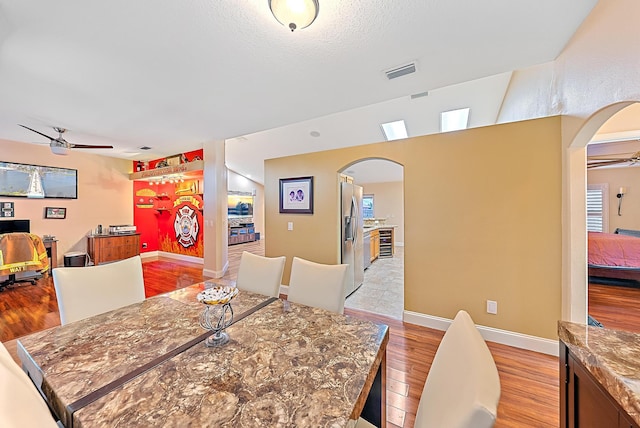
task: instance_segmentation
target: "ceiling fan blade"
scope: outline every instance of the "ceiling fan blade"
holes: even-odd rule
[[[90,149],[112,149],[113,147],[114,146],[108,145],[91,145],[77,144],[69,143],[70,148]]]
[[[18,125],[20,126],[38,134],[47,138],[52,141],[55,141],[55,139],[49,136],[38,131],[23,125],[19,124]]]
[[[616,159],[618,160],[600,161],[599,161],[587,163],[587,168],[593,168],[605,166],[613,165],[630,162],[634,161],[634,159]]]

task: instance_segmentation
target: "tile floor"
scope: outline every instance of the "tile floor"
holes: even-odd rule
[[[395,318],[402,319],[404,304],[404,247],[395,247],[395,252],[393,258],[380,258],[374,261],[369,268],[365,270],[363,285],[347,298],[345,302],[345,308],[358,309]]]

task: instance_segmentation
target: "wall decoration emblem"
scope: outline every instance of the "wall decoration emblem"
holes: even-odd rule
[[[198,236],[199,226],[196,211],[187,206],[183,206],[177,210],[174,226],[177,242],[185,248],[195,245]]]

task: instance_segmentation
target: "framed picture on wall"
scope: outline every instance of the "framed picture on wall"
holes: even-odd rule
[[[313,214],[313,177],[299,177],[297,178],[292,178],[280,179],[279,200],[279,213]]]
[[[0,202],[1,209],[0,213],[0,217],[14,217],[14,203],[12,202]]]
[[[65,219],[66,217],[66,208],[56,207],[46,207],[45,210],[45,219]]]

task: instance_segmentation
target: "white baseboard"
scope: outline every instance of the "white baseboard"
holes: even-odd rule
[[[159,252],[157,251],[152,251],[148,252],[140,253],[140,256],[142,260],[149,258],[156,258],[159,256]]]
[[[197,263],[203,264],[204,262],[203,258],[199,257],[185,255],[167,252],[162,251],[158,251],[158,255],[159,257],[163,257],[175,259],[188,262]]]
[[[204,264],[203,258],[173,253],[160,251],[152,251],[140,254],[142,259],[151,258],[164,257],[193,263]],[[228,261],[221,271],[217,271],[208,269],[203,269],[203,276],[214,278],[220,278],[224,276],[228,269]]]
[[[208,277],[215,278],[222,278],[227,271],[229,266],[228,260],[221,271],[217,271],[208,269],[203,269],[203,275]]]
[[[518,348],[546,354],[554,356],[559,356],[559,345],[558,341],[495,328],[478,325],[476,326],[485,340]],[[444,331],[448,328],[452,321],[451,319],[444,318],[405,310],[403,314],[403,321],[414,324],[426,327]]]

